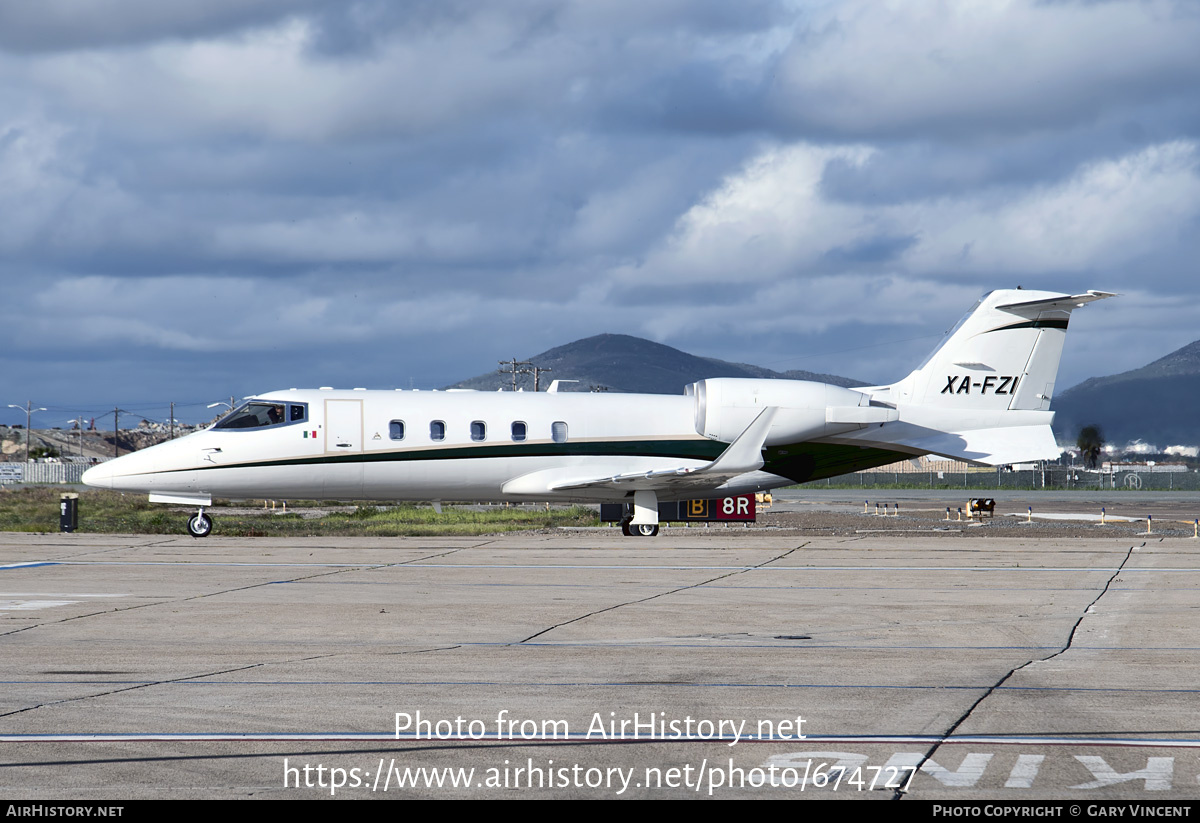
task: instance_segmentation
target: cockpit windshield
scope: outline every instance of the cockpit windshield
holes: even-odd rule
[[[215,424],[214,429],[252,429],[279,425],[284,423],[300,422],[306,419],[306,406],[302,404],[287,404],[262,401],[250,401],[241,405]]]

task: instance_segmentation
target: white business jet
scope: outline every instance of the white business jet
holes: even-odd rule
[[[436,391],[286,390],[251,398],[206,430],[97,465],[82,476],[86,485],[149,494],[150,501],[198,506],[187,528],[197,538],[211,533],[213,520],[203,510],[217,497],[457,501],[567,501],[632,503],[632,515],[622,523],[625,534],[651,536],[658,532],[658,501],[728,497],[862,470],[929,453],[993,466],[1058,457],[1049,407],[1070,313],[1082,305],[1114,295],[1096,291],[1073,295],[1020,289],[991,291],[947,335],[920,367],[895,384],[851,389],[809,381],[715,378],[694,383],[680,396],[605,393]]]

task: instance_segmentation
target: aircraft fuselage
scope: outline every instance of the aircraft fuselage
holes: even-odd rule
[[[282,420],[244,428],[221,427],[229,418],[210,429],[134,453],[91,469],[85,482],[113,489],[174,496],[400,500],[505,500],[516,501],[621,499],[629,495],[623,488],[548,491],[547,471],[557,480],[707,465],[729,445],[696,433],[694,399],[686,396],[586,393],[436,391],[290,390],[261,394],[250,402],[281,408]],[[800,459],[788,449],[772,449],[777,475],[766,467],[721,485],[719,495],[787,486],[812,475],[811,460]]]

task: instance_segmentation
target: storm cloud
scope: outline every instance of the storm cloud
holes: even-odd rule
[[[586,335],[614,332],[645,336],[704,356],[892,381],[908,371],[984,290],[1001,287],[1118,290],[1124,297],[1088,308],[1071,328],[1059,385],[1139,366],[1200,337],[1190,310],[1200,288],[1192,272],[1200,251],[1200,12],[1188,2],[744,2],[288,2],[72,3],[0,2],[0,250],[7,401],[68,409],[123,408],[160,419],[173,399],[203,418],[207,402],[287,386],[439,387]]]

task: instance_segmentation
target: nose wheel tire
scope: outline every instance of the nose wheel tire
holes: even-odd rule
[[[630,533],[634,536],[650,537],[659,535],[659,524],[640,524],[640,525],[630,525]]]
[[[190,535],[196,538],[206,537],[211,533],[213,526],[212,519],[205,514],[201,513],[190,518],[187,523],[187,529]]]

